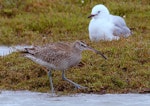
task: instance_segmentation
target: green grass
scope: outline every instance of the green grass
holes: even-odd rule
[[[83,56],[82,61],[85,65],[81,67],[75,67],[67,71],[66,74],[68,78],[84,86],[89,88],[85,90],[74,90],[72,85],[68,84],[66,81],[62,81],[60,71],[53,71],[53,77],[55,90],[60,93],[72,93],[76,92],[95,93],[116,93],[139,92],[150,91],[150,10],[150,0],[144,0],[141,1],[137,0],[127,0],[129,1],[121,0],[86,0],[83,5],[80,0],[12,0],[0,0],[0,45],[15,45],[24,44],[33,45],[31,44],[40,45],[45,44],[50,42],[65,41],[72,42],[76,40],[82,40],[86,42],[93,47],[97,49],[102,51],[108,58],[106,61],[97,55],[90,52],[83,52]],[[0,57],[0,89],[25,90],[38,91],[45,92],[49,92],[50,89],[47,74],[42,67],[25,58],[19,53],[14,53],[4,57]],[[111,13],[122,16],[126,16],[125,20],[126,20],[128,26],[133,29],[133,35],[125,39],[121,39],[117,41],[103,41],[96,43],[90,41],[88,35],[88,26],[90,19],[87,18],[90,13],[93,6],[100,3],[105,4],[109,9]]]

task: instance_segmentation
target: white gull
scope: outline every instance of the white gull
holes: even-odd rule
[[[121,37],[127,37],[131,35],[131,33],[130,29],[126,26],[126,22],[125,21],[122,17],[110,14],[109,11],[106,6],[102,5],[103,4],[99,4],[95,6],[94,6],[92,10],[91,15],[87,18],[91,18],[92,16],[91,22],[90,20],[88,31],[89,29],[89,34],[90,40],[96,42],[100,40],[105,40],[109,41],[113,40],[117,40]]]

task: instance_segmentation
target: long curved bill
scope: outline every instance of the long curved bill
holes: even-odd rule
[[[108,59],[107,58],[104,54],[97,50],[93,48],[88,46],[88,49],[96,53],[97,54],[101,55],[104,59]]]

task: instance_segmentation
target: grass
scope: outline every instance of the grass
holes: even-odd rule
[[[82,61],[85,65],[81,67],[75,67],[67,71],[66,74],[68,78],[84,86],[89,88],[85,90],[73,90],[73,86],[69,84],[61,79],[61,72],[57,71],[53,71],[53,77],[55,90],[60,93],[72,93],[76,92],[93,93],[118,93],[139,92],[143,92],[150,91],[150,35],[149,37],[150,29],[150,0],[144,0],[141,1],[137,0],[130,0],[126,1],[122,0],[85,0],[83,5],[80,0],[37,0],[0,0],[0,45],[13,45],[26,44],[31,45],[33,44],[38,45],[42,45],[51,42],[63,41],[67,41],[72,42],[78,39],[86,42],[93,47],[97,49],[102,51],[108,58],[107,62],[97,55],[90,52],[83,52],[83,56]],[[47,74],[42,67],[25,58],[18,53],[14,53],[4,57],[0,57],[0,89],[19,90],[29,90],[34,91],[49,92],[49,83],[48,79]],[[88,35],[88,26],[90,19],[86,18],[90,13],[93,6],[100,3],[105,4],[109,9],[111,13],[122,16],[126,16],[125,20],[126,20],[128,26],[133,29],[133,35],[125,39],[121,39],[117,41],[103,41],[96,43],[90,41]]]

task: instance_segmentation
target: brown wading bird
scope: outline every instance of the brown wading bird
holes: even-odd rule
[[[70,80],[65,77],[65,70],[66,70],[74,66],[78,65],[80,61],[82,56],[81,55],[82,51],[86,50],[90,50],[96,53],[96,54],[100,54],[104,59],[107,59],[101,52],[96,50],[89,46],[84,43],[85,42],[79,41],[78,40],[72,43],[68,43],[60,42],[48,44],[44,46],[36,46],[29,48],[24,48],[24,50],[19,50],[20,52],[25,53],[25,57],[29,58],[30,59],[36,63],[37,63],[45,67],[49,70],[48,73],[49,80],[50,82],[51,90],[52,94],[54,93],[54,89],[52,80],[51,71],[52,70],[61,70],[62,72],[62,79],[67,81],[72,84],[77,88],[79,89],[83,89],[86,88]]]

